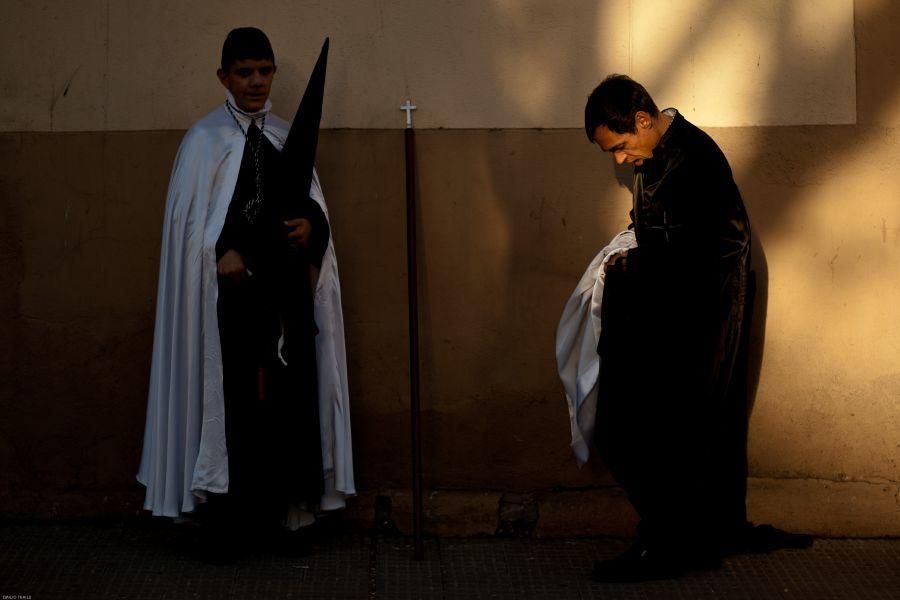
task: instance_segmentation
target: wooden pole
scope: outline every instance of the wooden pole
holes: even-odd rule
[[[414,545],[414,560],[424,560],[423,531],[423,500],[420,383],[419,353],[417,256],[416,179],[415,138],[411,113],[416,108],[408,99],[406,104],[400,108],[408,113],[404,138],[405,147],[407,230],[408,307],[409,313],[410,398],[411,424],[413,523]]]

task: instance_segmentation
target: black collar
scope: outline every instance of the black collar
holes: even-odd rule
[[[675,109],[671,109],[675,110],[675,114],[665,133],[663,134],[654,150],[654,158],[656,158],[658,154],[664,153],[668,144],[670,144],[673,139],[677,139],[685,121],[682,115]],[[668,108],[664,110],[670,110]]]

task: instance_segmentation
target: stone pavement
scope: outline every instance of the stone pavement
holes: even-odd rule
[[[101,599],[335,599],[523,599],[734,599],[900,599],[900,540],[818,540],[812,549],[730,558],[719,571],[692,574],[677,580],[636,585],[604,585],[592,583],[586,576],[594,560],[613,556],[627,548],[628,542],[615,539],[545,540],[514,538],[428,539],[425,561],[413,562],[408,539],[400,537],[324,533],[301,552],[287,549],[249,552],[230,566],[210,566],[199,561],[186,541],[185,527],[152,525],[133,522],[122,524],[93,524],[6,523],[0,526],[0,600]]]

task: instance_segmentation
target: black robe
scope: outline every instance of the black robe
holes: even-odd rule
[[[226,435],[229,466],[229,497],[245,517],[275,521],[289,502],[319,502],[324,486],[318,406],[313,288],[310,279],[310,265],[318,267],[328,243],[329,229],[327,220],[318,204],[307,196],[298,200],[283,195],[281,154],[252,126],[246,143],[236,187],[216,248],[218,260],[229,250],[237,250],[252,275],[239,283],[220,275],[217,306],[222,355]],[[289,247],[285,219],[303,217],[312,223],[311,239],[304,250]],[[252,143],[261,143],[262,202],[255,216],[247,217],[247,205],[256,197],[258,181]],[[283,332],[284,345],[277,348]]]
[[[752,290],[748,290],[750,250],[750,223],[726,158],[711,138],[677,113],[649,160],[635,167],[632,220],[638,246],[628,252],[624,268],[614,266],[607,275],[600,317],[603,324],[598,350],[601,360],[596,437],[598,449],[614,478],[624,487],[641,518],[640,534],[646,544],[679,551],[688,545],[702,552],[711,551],[746,525],[747,423],[746,347]]]

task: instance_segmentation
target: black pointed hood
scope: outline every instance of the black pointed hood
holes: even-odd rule
[[[285,190],[289,197],[296,197],[296,193],[302,196],[308,194],[312,180],[323,102],[329,40],[326,38],[300,103],[282,151],[285,178]]]

